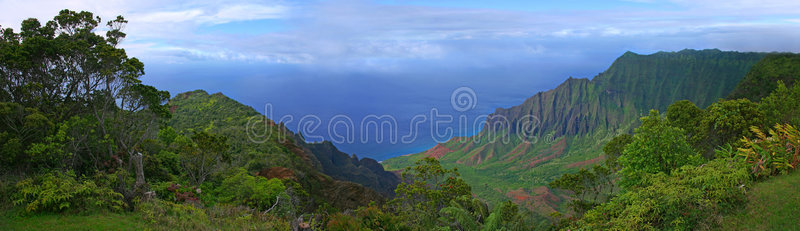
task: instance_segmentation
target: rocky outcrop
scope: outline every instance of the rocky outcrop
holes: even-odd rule
[[[305,142],[302,136],[298,134],[294,139],[298,145],[304,147],[307,153],[314,156],[319,165],[319,169],[325,174],[330,176],[337,180],[348,181],[354,182],[370,188],[378,192],[387,197],[393,197],[395,188],[399,184],[400,180],[396,174],[384,170],[383,166],[373,159],[367,158],[360,159],[354,155],[349,155],[339,150],[330,141],[325,141],[318,143],[309,143]]]

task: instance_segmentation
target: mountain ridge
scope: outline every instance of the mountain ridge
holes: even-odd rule
[[[169,101],[170,109],[173,115],[168,124],[177,130],[190,132],[205,131],[217,133],[228,137],[232,155],[232,165],[243,167],[247,170],[269,178],[275,177],[297,180],[310,195],[316,198],[316,203],[328,203],[341,209],[354,209],[358,206],[365,206],[371,201],[382,201],[393,195],[386,192],[386,187],[394,187],[393,182],[400,182],[394,174],[383,170],[382,166],[376,167],[366,157],[359,160],[364,167],[356,171],[347,168],[333,169],[323,163],[330,160],[330,157],[312,151],[317,144],[306,143],[299,135],[290,131],[282,124],[276,124],[267,117],[265,123],[267,130],[273,134],[262,142],[254,142],[249,138],[247,129],[252,119],[264,116],[251,107],[240,103],[220,93],[209,94],[203,90],[196,90],[178,94]],[[385,184],[373,184],[365,179],[388,183]]]

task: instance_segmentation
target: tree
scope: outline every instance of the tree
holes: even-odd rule
[[[180,147],[181,163],[186,173],[190,179],[196,186],[200,186],[207,178],[211,174],[217,171],[220,167],[221,162],[230,160],[230,155],[228,151],[229,147],[227,143],[227,137],[202,131],[193,134],[190,142],[183,142]]]
[[[788,123],[796,127],[800,125],[800,84],[796,84],[789,89],[783,82],[779,82],[776,90],[772,92],[769,96],[762,98],[758,109],[763,112],[765,116],[765,125],[772,126],[779,123],[784,124]]]
[[[165,91],[159,91],[154,87],[137,83],[133,85],[128,86],[120,92],[119,101],[119,109],[113,113],[111,128],[107,131],[113,133],[117,146],[121,152],[126,153],[133,167],[135,173],[136,179],[134,188],[140,192],[145,183],[145,179],[142,160],[142,155],[140,146],[146,139],[156,137],[156,130],[161,121],[170,117],[170,114],[166,106],[166,102],[169,98],[169,93]],[[123,165],[119,159],[120,165]]]
[[[618,159],[622,154],[626,146],[632,142],[632,135],[628,134],[622,134],[615,137],[608,143],[602,148],[606,156],[606,165],[611,171],[615,172],[621,168],[621,165],[619,165]]]
[[[63,151],[73,154],[72,167],[86,173],[109,168],[123,172],[132,167],[136,173],[136,189],[140,189],[145,182],[141,164],[140,145],[143,140],[154,137],[153,129],[161,119],[169,117],[164,104],[169,97],[169,93],[141,84],[139,77],[144,74],[144,64],[134,57],[128,57],[124,49],[117,47],[127,35],[121,31],[127,22],[121,15],[106,23],[105,35],[98,34],[98,27],[103,21],[90,12],[63,10],[51,20],[43,24],[34,18],[23,20],[19,34],[8,28],[0,28],[0,73],[0,101],[14,103],[26,108],[34,109],[44,115],[54,124],[61,124],[59,131],[65,134],[63,141],[36,144],[36,150],[28,150],[35,143],[20,147],[30,153],[36,153],[49,144],[61,147]],[[58,134],[46,134],[38,137],[52,137]],[[126,191],[124,183],[119,190]],[[108,164],[109,160],[117,163]],[[127,182],[121,178],[119,182]]]
[[[589,169],[581,168],[578,172],[573,174],[569,173],[564,174],[560,177],[548,185],[553,188],[558,188],[570,191],[577,197],[569,203],[569,207],[575,212],[574,217],[581,217],[585,212],[598,205],[609,201],[614,195],[616,191],[614,172],[606,166],[602,165],[596,165]]]
[[[485,219],[489,216],[488,207],[484,202],[472,197],[471,195],[460,196],[451,201],[449,206],[439,210],[439,222],[456,230],[477,230],[481,225]]]
[[[35,108],[25,108],[21,105],[16,103],[0,102],[0,164],[5,167],[9,167],[23,163],[32,164],[44,164],[57,163],[61,160],[54,160],[55,163],[48,161],[48,163],[32,163],[30,156],[23,155],[28,147],[33,144],[42,140],[42,138],[48,136],[54,128],[54,124],[44,115]]]
[[[408,217],[411,224],[423,227],[434,227],[437,216],[440,210],[448,206],[452,200],[462,196],[472,197],[471,187],[460,178],[457,169],[447,169],[442,167],[437,159],[428,157],[417,161],[414,167],[407,167],[402,174],[403,181],[397,187],[395,191],[396,195],[395,199],[391,202],[397,209],[400,214]]]
[[[759,127],[764,125],[765,117],[763,113],[758,109],[758,105],[747,99],[738,99],[736,100],[721,100],[713,104],[706,109],[707,111],[701,122],[700,126],[703,130],[705,140],[702,145],[705,150],[704,156],[708,157],[712,157],[714,153],[713,150],[718,146],[736,142],[745,136],[750,137],[753,135],[750,131],[750,127],[755,126]]]
[[[651,110],[649,116],[641,118],[642,122],[641,126],[635,130],[635,134],[631,143],[627,145],[619,161],[622,166],[621,172],[621,186],[628,188],[634,187],[642,184],[644,177],[648,174],[652,174],[662,172],[668,174],[673,170],[687,164],[696,164],[702,161],[700,157],[688,143],[684,132],[682,129],[670,126],[667,121],[661,118],[657,110]]]
[[[705,131],[701,129],[701,122],[706,112],[695,105],[695,104],[687,100],[680,100],[667,107],[666,117],[669,121],[670,125],[679,128],[683,129],[687,137],[687,141],[695,147],[699,149],[705,135]]]

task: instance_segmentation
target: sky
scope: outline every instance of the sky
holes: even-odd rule
[[[538,92],[554,88],[569,77],[590,78],[603,71],[626,50],[642,54],[687,49],[712,49],[769,52],[800,52],[800,1],[756,0],[641,0],[613,1],[579,0],[547,1],[407,0],[209,1],[29,0],[0,0],[0,26],[18,29],[22,20],[32,17],[47,22],[62,9],[91,11],[105,20],[122,14],[129,22],[124,31],[129,35],[122,44],[129,56],[137,57],[145,63],[144,82],[174,94],[197,89],[222,93],[276,119],[293,117],[287,124],[290,129],[301,132],[311,140],[332,140],[342,151],[380,160],[399,155],[423,151],[452,136],[474,134],[480,126],[474,123],[497,108],[514,106]],[[365,122],[375,118],[393,118],[398,139],[391,143],[391,128],[374,137]],[[336,135],[349,131],[342,126],[329,126],[342,117],[352,120],[354,139]],[[430,116],[435,108],[437,115],[452,116],[453,123],[433,124],[440,116]],[[410,134],[416,138],[404,143],[401,138]],[[463,116],[467,126],[456,125]],[[413,123],[422,116],[425,123]],[[467,92],[467,98],[455,96]]]

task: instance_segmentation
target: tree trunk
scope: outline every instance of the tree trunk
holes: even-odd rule
[[[142,154],[137,152],[138,153],[133,154],[131,158],[131,162],[132,160],[135,169],[136,179],[134,189],[137,193],[143,193],[144,191],[142,187],[145,185],[145,179],[143,169],[143,164],[142,162],[143,156]]]

